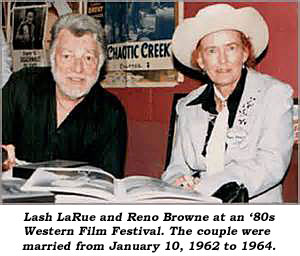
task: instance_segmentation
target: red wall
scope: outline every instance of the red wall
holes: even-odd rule
[[[125,168],[126,175],[147,175],[159,177],[163,170],[166,154],[167,139],[173,94],[180,92],[188,92],[200,85],[200,82],[185,77],[184,83],[178,85],[173,88],[134,88],[110,89],[111,92],[118,96],[126,108],[127,114],[129,131],[127,155],[126,170]],[[297,30],[297,3],[259,3],[233,3],[232,5],[236,7],[247,6],[252,6],[259,10],[266,20],[269,25],[270,33],[270,39],[269,48],[266,56],[257,67],[257,70],[271,75],[281,80],[290,84],[294,89],[294,96],[298,95],[297,50],[298,41]],[[184,12],[186,17],[194,16],[198,9],[208,5],[209,3],[188,2],[184,4]]]

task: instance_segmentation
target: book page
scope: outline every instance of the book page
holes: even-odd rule
[[[17,165],[23,168],[34,169],[36,169],[42,167],[51,167],[49,168],[58,167],[76,167],[80,166],[87,165],[87,162],[77,161],[67,160],[55,159],[57,160],[52,160],[40,162],[36,162],[34,163],[28,162],[21,160],[17,160]]]
[[[57,194],[55,197],[55,204],[70,204],[68,203],[77,204],[92,204],[107,203],[107,200],[99,198],[88,196],[79,195],[69,194]]]
[[[57,193],[68,193],[72,194],[85,195],[102,198],[109,200],[113,199],[114,178],[109,174],[101,170],[91,167],[84,167],[80,168],[38,168],[29,179],[22,188],[24,190],[47,191],[51,191]]]
[[[14,178],[9,178],[11,179],[6,179],[1,181],[1,198],[3,202],[3,203],[10,202],[8,203],[29,202],[53,202],[54,200],[54,195],[48,192],[26,191],[22,191],[21,188],[24,185],[25,181],[24,179]]]
[[[160,199],[161,200],[173,199],[176,200],[184,200],[188,201],[189,200],[193,201],[212,202],[216,203],[219,200],[214,198],[203,196],[199,193],[194,191],[187,191],[179,187],[173,186],[159,179],[151,177],[141,176],[131,176],[123,179],[122,182],[128,197],[133,200],[139,201]]]

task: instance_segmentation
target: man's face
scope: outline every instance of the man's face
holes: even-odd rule
[[[27,23],[32,24],[34,19],[34,13],[32,12],[28,12],[26,16],[26,19]]]
[[[80,37],[75,36],[68,29],[63,29],[58,33],[55,55],[55,63],[51,63],[52,67],[52,71],[58,88],[61,93],[71,99],[79,99],[86,95],[97,80],[99,73],[98,67],[99,59],[99,48],[92,34],[87,33]]]
[[[248,56],[248,52],[244,48],[242,44],[240,32],[232,30],[223,30],[209,34],[202,39],[200,43],[199,50],[199,54],[198,63],[201,68],[205,70],[210,79],[214,82],[216,86],[224,87],[225,86],[235,86],[240,77],[243,63],[247,60]]]

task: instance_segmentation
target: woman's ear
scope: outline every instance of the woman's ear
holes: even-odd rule
[[[201,60],[199,60],[200,56],[200,53],[198,49],[195,49],[192,53],[192,65],[198,68],[200,67],[202,70],[203,62],[201,57]],[[201,67],[200,65],[201,62]]]
[[[205,70],[205,67],[203,59],[200,53],[198,55],[198,59],[197,57],[196,61],[199,67],[203,70]]]
[[[244,63],[248,60],[249,54],[249,50],[248,49],[244,49],[243,52],[243,63]]]

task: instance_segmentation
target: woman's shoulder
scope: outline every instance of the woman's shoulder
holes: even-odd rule
[[[289,95],[293,93],[293,90],[291,86],[287,83],[270,75],[266,74],[250,69],[248,74],[250,82],[254,84],[250,85],[251,86],[260,86],[267,92],[271,91],[275,91],[279,93],[287,94]]]
[[[206,88],[207,86],[207,84],[200,86],[199,88],[195,89],[190,92],[184,97],[180,99],[179,100],[177,104],[177,111],[179,111],[184,108],[187,107],[187,104],[194,100],[201,95]]]

